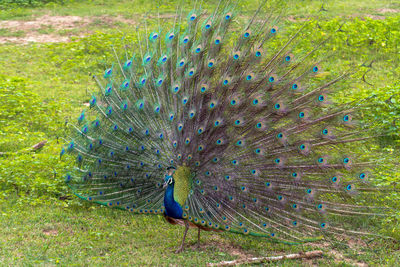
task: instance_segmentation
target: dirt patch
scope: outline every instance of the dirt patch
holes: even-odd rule
[[[52,32],[62,30],[69,30],[77,28],[84,28],[91,20],[88,18],[84,18],[77,16],[53,16],[45,15],[43,16],[31,21],[20,21],[16,20],[0,21],[0,29],[5,29],[11,32],[23,31],[25,34],[22,36],[0,36],[0,43],[9,43],[7,42],[25,44],[32,42],[48,43],[49,42],[66,42],[70,40],[70,35],[61,36]],[[46,33],[42,31],[48,31]]]
[[[399,13],[400,11],[400,10],[396,9],[384,8],[380,8],[382,9],[377,9],[378,12],[383,13]]]
[[[381,15],[364,14],[354,13],[356,14],[347,15],[343,17],[350,19],[357,18],[359,18],[361,20],[366,20],[364,19],[369,18],[375,20],[382,20],[386,19],[386,17]]]
[[[200,242],[200,244],[197,244],[197,242],[187,244],[187,249],[190,249],[194,251],[199,250],[197,251],[217,250],[235,257],[237,259],[242,260],[247,259],[256,256],[250,252],[245,250],[239,245],[233,243],[229,243],[223,240],[219,235],[215,234],[213,234],[213,240],[206,242]]]
[[[26,31],[34,29],[39,29],[44,26],[50,26],[55,29],[69,29],[79,27],[83,27],[91,21],[90,19],[77,16],[53,16],[45,15],[34,20],[32,21],[22,21],[14,20],[4,21],[0,21],[0,28],[3,28],[13,30],[22,30]]]
[[[7,43],[12,43],[25,44],[34,42],[35,43],[39,42],[40,43],[64,42],[68,42],[71,38],[67,36],[62,36],[50,34],[49,34],[28,33],[23,37],[8,37],[0,36],[0,44]]]
[[[347,257],[340,251],[332,247],[332,246],[333,245],[328,242],[319,242],[317,243],[313,243],[307,244],[311,247],[318,249],[323,249],[324,253],[333,257],[334,262],[339,265],[344,263],[348,264],[352,266],[364,267],[369,265]],[[347,241],[343,240],[342,242],[354,250],[358,252],[356,253],[363,254],[359,252],[361,247],[365,247],[367,245],[362,240],[351,238],[350,237]]]
[[[287,20],[291,22],[304,22],[309,20],[309,18],[302,18],[291,15],[289,15],[288,17],[287,15]]]
[[[138,16],[137,21],[132,19],[127,19],[120,15],[115,16],[113,17],[105,15],[101,16],[91,18],[91,22],[89,23],[94,24],[100,22],[100,24],[111,25],[112,27],[116,24],[118,23],[122,23],[130,25],[138,25],[138,21],[144,21],[142,20],[144,19],[139,17]]]
[[[246,251],[241,247],[240,246],[236,246],[233,244],[228,243],[217,240],[214,240],[206,243],[200,242],[199,246],[197,243],[191,244],[188,247],[193,250],[197,250],[204,251],[208,249],[212,249],[219,248],[224,252],[237,257],[237,259],[244,259],[252,257],[254,257],[254,255]]]
[[[43,232],[45,235],[50,236],[56,236],[58,235],[58,231],[53,229],[44,229]]]
[[[0,28],[9,32],[0,37],[0,44],[9,42],[13,43],[26,44],[32,42],[44,43],[59,42],[69,42],[72,36],[77,37],[82,37],[87,34],[91,33],[88,27],[95,25],[102,25],[108,27],[113,27],[118,23],[122,23],[130,25],[137,25],[136,21],[119,16],[113,17],[108,16],[92,17],[66,16],[55,16],[45,15],[30,21],[10,20],[0,21]],[[19,36],[12,33],[24,33]],[[63,35],[58,33],[63,32]]]
[[[63,42],[68,42],[71,38],[67,36],[59,36],[50,34],[46,34],[28,33],[30,34],[27,34],[23,37],[0,37],[0,44],[5,43],[14,43],[25,44],[33,42],[38,43],[36,42],[42,43]]]
[[[385,18],[385,16],[376,15],[372,15],[368,14],[364,16],[372,19],[375,20],[384,20]]]

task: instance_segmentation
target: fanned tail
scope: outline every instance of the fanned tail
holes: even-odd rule
[[[90,100],[91,114],[82,113],[75,128],[77,133],[73,139],[60,153],[75,152],[78,166],[76,172],[67,175],[67,180],[74,191],[88,200],[97,201],[141,213],[159,213],[164,211],[162,181],[167,167],[187,166],[191,172],[189,194],[183,209],[183,218],[200,227],[268,237],[273,240],[297,243],[325,233],[348,234],[365,234],[357,229],[365,218],[385,215],[385,209],[382,205],[382,196],[389,191],[376,187],[374,179],[381,174],[377,171],[386,160],[387,156],[372,154],[372,139],[381,135],[364,119],[369,102],[361,100],[338,101],[349,84],[346,80],[359,70],[359,66],[352,66],[347,70],[323,69],[324,60],[332,55],[323,53],[323,47],[329,40],[328,36],[314,42],[307,42],[308,21],[287,40],[279,36],[278,22],[280,15],[264,2],[243,27],[235,28],[231,24],[237,15],[235,3],[221,1],[215,11],[207,15],[200,7],[191,11],[186,18],[180,15],[175,18],[170,30],[162,29],[159,18],[154,31],[150,31],[145,22],[145,37],[138,31],[137,41],[131,49],[124,49],[122,54],[114,47],[116,63],[108,68],[101,77],[94,77],[100,92]]]

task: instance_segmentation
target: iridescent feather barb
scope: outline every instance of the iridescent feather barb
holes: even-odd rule
[[[82,113],[74,126],[74,134],[71,140],[62,150],[61,155],[72,151],[77,158],[77,168],[66,175],[67,183],[80,198],[142,214],[164,214],[168,221],[198,227],[204,230],[229,231],[242,234],[267,237],[274,241],[300,243],[326,233],[345,234],[359,234],[352,219],[384,214],[383,208],[371,203],[386,191],[373,186],[374,168],[382,162],[371,158],[368,146],[377,135],[367,122],[362,122],[362,108],[369,104],[362,100],[339,104],[336,94],[348,86],[343,80],[355,72],[354,68],[347,71],[330,70],[336,75],[323,71],[324,57],[319,53],[329,37],[308,45],[309,49],[305,52],[300,44],[308,38],[302,27],[286,40],[277,37],[279,12],[261,5],[244,25],[231,25],[237,15],[236,4],[221,2],[211,14],[196,6],[186,17],[178,14],[172,25],[158,19],[152,28],[145,21],[143,31],[137,31],[137,41],[119,49],[113,47],[115,59],[101,76],[93,76],[100,90],[90,101],[90,110]]]

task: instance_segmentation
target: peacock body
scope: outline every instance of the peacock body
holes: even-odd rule
[[[349,222],[348,218],[376,214],[370,206],[358,204],[376,191],[368,182],[372,176],[371,162],[361,157],[355,158],[352,149],[371,137],[371,131],[358,122],[359,116],[357,103],[338,104],[333,95],[346,87],[340,82],[352,73],[346,70],[331,79],[322,72],[323,61],[316,55],[326,40],[319,41],[308,51],[295,54],[297,41],[305,38],[301,30],[274,49],[271,44],[278,33],[278,16],[272,11],[265,14],[262,5],[241,29],[231,27],[235,16],[235,4],[221,2],[215,11],[208,15],[199,7],[191,11],[187,17],[178,16],[169,30],[161,29],[160,22],[143,38],[138,31],[138,42],[125,47],[122,54],[115,53],[115,63],[109,66],[101,76],[93,76],[100,91],[90,99],[90,109],[81,113],[74,127],[73,138],[62,148],[61,155],[71,152],[76,156],[77,167],[66,175],[67,183],[80,198],[97,203],[141,214],[164,214],[168,221],[207,230],[224,231],[264,237],[277,241],[299,243],[321,234],[358,232],[336,223],[341,220]]]

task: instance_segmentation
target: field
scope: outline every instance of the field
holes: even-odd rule
[[[71,162],[59,160],[60,149],[66,138],[65,123],[76,119],[96,88],[89,74],[101,72],[110,54],[107,49],[117,39],[139,26],[145,17],[157,13],[157,5],[162,18],[173,18],[178,1],[112,0],[73,1],[5,0],[0,2],[0,266],[59,265],[63,266],[180,265],[198,266],[213,262],[256,256],[280,255],[319,249],[324,251],[324,257],[311,260],[284,260],[272,264],[281,266],[312,265],[346,266],[381,265],[400,265],[400,247],[398,241],[400,237],[399,210],[371,229],[394,239],[350,237],[296,246],[271,243],[261,238],[253,238],[227,233],[220,234],[203,232],[201,248],[195,248],[197,233],[189,231],[187,250],[177,255],[172,253],[181,240],[184,228],[167,224],[161,216],[142,216],[85,203],[74,197],[64,182],[65,167]],[[364,98],[373,95],[374,106],[370,115],[385,135],[376,143],[371,144],[390,154],[399,155],[400,93],[400,1],[336,0],[323,2],[312,0],[288,0],[281,26],[291,31],[299,28],[306,18],[313,18],[320,28],[310,33],[310,37],[320,38],[327,34],[333,34],[332,45],[327,47],[336,57],[329,57],[325,65],[329,72],[346,67],[353,62],[366,65],[372,62],[372,68],[366,67],[366,76],[356,76],[347,96]],[[253,12],[259,1],[244,0],[240,2],[238,11],[244,18]],[[382,181],[387,184],[400,180],[400,173],[396,172],[390,181]],[[205,1],[204,6],[210,11],[215,5],[215,1]],[[190,10],[190,1],[183,1],[186,10]],[[333,33],[343,24],[343,32]],[[398,199],[399,194],[391,194]]]

